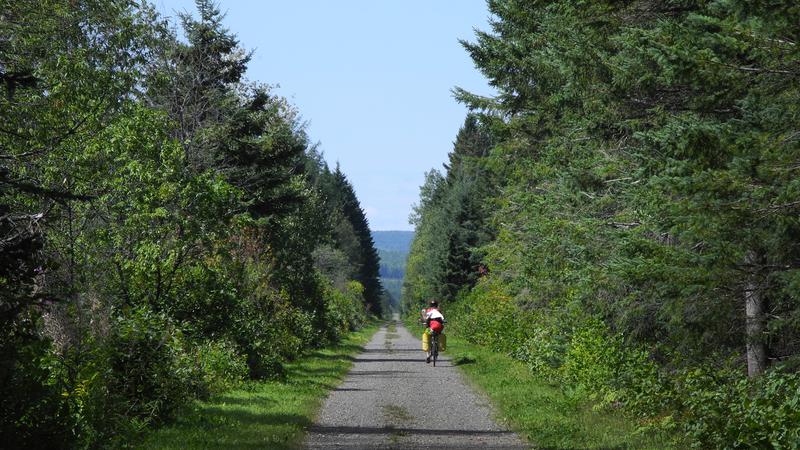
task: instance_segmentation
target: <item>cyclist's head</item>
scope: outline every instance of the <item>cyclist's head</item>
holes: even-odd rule
[[[435,308],[439,307],[438,306],[438,302],[435,300],[430,300],[429,302],[429,306]]]

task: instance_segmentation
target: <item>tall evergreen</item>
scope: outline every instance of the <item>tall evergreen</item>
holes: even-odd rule
[[[175,122],[173,134],[183,146],[187,164],[193,170],[201,171],[213,167],[225,142],[226,126],[237,126],[230,123],[230,114],[237,109],[237,98],[233,89],[242,79],[252,55],[242,49],[235,35],[222,25],[224,15],[212,0],[197,0],[196,5],[199,17],[195,18],[191,13],[183,12],[179,16],[186,42],[172,38],[158,54],[159,60],[155,61],[155,69],[147,80],[149,101],[166,110]]]
[[[453,226],[448,235],[448,249],[445,266],[443,283],[444,287],[443,297],[449,299],[454,298],[460,290],[472,288],[480,275],[482,255],[479,248],[490,241],[491,227],[488,221],[492,188],[484,158],[488,156],[491,145],[491,138],[484,126],[480,125],[476,116],[468,114],[464,124],[457,135],[453,150],[449,155],[449,163],[446,176],[448,195],[447,216]]]
[[[371,234],[366,216],[358,201],[352,186],[338,166],[333,173],[334,182],[338,192],[338,200],[342,213],[351,226],[360,245],[358,257],[359,267],[356,278],[364,287],[364,297],[371,310],[376,314],[381,314],[381,300],[383,292],[379,274],[380,262]]]
[[[755,373],[762,371],[768,352],[758,349],[768,340],[764,298],[771,296],[777,307],[793,296],[779,287],[793,277],[796,256],[789,245],[797,229],[791,218],[793,189],[785,170],[798,156],[794,144],[779,137],[790,133],[797,115],[789,104],[798,91],[788,68],[795,53],[793,30],[782,17],[761,8],[746,9],[738,1],[721,5],[596,5],[581,7],[564,3],[558,8],[545,8],[538,4],[491,1],[494,34],[479,33],[477,42],[465,44],[473,59],[501,93],[492,101],[461,92],[461,98],[475,108],[487,108],[505,115],[510,137],[497,153],[500,170],[506,175],[505,207],[498,211],[506,223],[493,258],[512,273],[526,267],[535,302],[551,302],[563,293],[559,285],[587,282],[585,296],[593,311],[614,316],[614,326],[630,328],[642,339],[653,339],[681,352],[735,351],[746,346],[758,354]],[[523,261],[507,257],[522,243],[537,251]],[[619,304],[616,293],[627,290],[631,304],[649,306],[632,310]],[[620,285],[607,285],[596,266],[608,267]],[[591,300],[600,286],[610,297],[606,304]],[[566,267],[577,279],[571,281],[553,267]],[[742,328],[746,308],[750,325]],[[648,266],[647,278],[639,271]]]
[[[408,268],[409,278],[404,296],[406,307],[419,306],[431,298],[447,301],[454,300],[461,291],[471,289],[481,274],[482,246],[490,241],[491,227],[489,223],[490,195],[493,189],[485,161],[491,147],[491,136],[475,115],[469,114],[456,137],[453,149],[449,154],[449,163],[444,166],[446,173],[443,178],[438,172],[429,172],[420,205],[415,209],[415,215],[412,219],[417,227],[413,254],[423,258],[411,258]]]
[[[441,300],[442,274],[446,260],[448,245],[447,237],[453,224],[446,222],[443,207],[443,203],[446,184],[443,176],[436,170],[431,170],[425,174],[425,182],[420,188],[420,199],[418,204],[414,205],[409,221],[415,228],[414,238],[411,244],[401,296],[402,305],[405,312],[416,311],[423,304],[432,299]]]

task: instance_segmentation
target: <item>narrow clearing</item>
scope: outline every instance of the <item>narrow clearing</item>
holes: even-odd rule
[[[399,322],[395,321],[381,328],[367,345],[364,352],[356,357],[353,368],[343,383],[329,395],[315,424],[310,429],[306,444],[308,449],[403,449],[426,448],[449,449],[529,449],[519,437],[497,424],[492,418],[492,411],[486,399],[477,395],[465,382],[446,354],[442,355],[436,367],[425,363],[419,336],[413,335]]]

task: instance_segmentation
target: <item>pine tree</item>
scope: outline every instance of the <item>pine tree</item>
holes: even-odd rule
[[[224,17],[213,0],[196,0],[199,18],[195,18],[188,12],[179,15],[186,42],[182,42],[173,37],[159,55],[161,59],[148,78],[146,95],[149,102],[165,109],[177,125],[174,130],[174,136],[183,144],[187,165],[197,173],[214,166],[224,145],[231,112],[239,107],[239,100],[233,90],[242,80],[252,55],[241,48],[236,36],[222,25]],[[256,93],[252,102],[255,107],[263,103]]]
[[[364,287],[364,298],[371,311],[376,314],[381,314],[381,300],[383,292],[379,276],[380,263],[365,214],[359,203],[352,186],[338,166],[333,173],[334,183],[337,193],[337,202],[344,216],[352,228],[359,243],[358,262],[358,270],[356,278]]]
[[[484,167],[484,158],[488,156],[491,145],[491,138],[487,131],[479,124],[476,116],[468,115],[456,138],[453,151],[449,155],[450,164],[446,166],[447,172],[446,178],[448,193],[447,207],[448,221],[454,224],[448,235],[448,247],[443,278],[443,298],[453,299],[461,290],[472,288],[479,277],[482,255],[479,248],[490,241],[491,233],[488,222],[489,212],[489,198],[492,192],[491,181],[488,177],[488,172]]]
[[[469,114],[457,135],[453,149],[449,154],[449,163],[444,166],[447,174],[441,179],[435,171],[429,175],[423,190],[431,193],[424,195],[422,204],[416,209],[417,231],[415,241],[427,243],[412,246],[409,268],[411,274],[406,286],[406,293],[412,303],[419,305],[432,298],[442,301],[453,301],[459,292],[470,289],[480,276],[482,254],[480,248],[491,240],[491,228],[488,223],[489,213],[489,199],[493,189],[484,164],[492,144],[491,137],[486,127],[480,124],[477,116]]]

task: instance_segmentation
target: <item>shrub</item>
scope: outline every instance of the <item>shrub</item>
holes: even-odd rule
[[[254,298],[241,301],[229,331],[231,339],[245,356],[251,379],[265,379],[282,377],[284,373],[282,361],[296,357],[317,340],[314,316],[290,304],[285,295],[269,291],[254,293]]]
[[[517,307],[513,299],[502,293],[495,285],[488,283],[479,283],[474,289],[454,303],[453,307],[447,310],[448,321],[452,322],[450,327],[463,335],[471,342],[487,346],[497,351],[509,354],[513,353],[522,346],[529,337],[528,320],[528,314]]]
[[[547,324],[536,323],[531,325],[530,336],[520,347],[511,353],[512,356],[526,363],[531,371],[540,375],[547,380],[558,381],[558,368],[563,365],[565,351],[568,341],[567,337],[560,334],[556,328]]]
[[[236,346],[232,343],[227,341],[206,341],[194,347],[190,357],[193,361],[196,372],[193,379],[197,396],[204,399],[236,386],[248,376],[248,369],[246,357],[238,353]]]
[[[600,320],[591,318],[555,317],[544,314],[522,311],[509,298],[501,296],[484,286],[480,285],[450,309],[448,317],[455,329],[469,340],[509,354],[527,363],[531,370],[552,381],[566,385],[576,399],[593,400],[598,407],[621,406],[640,421],[643,430],[657,429],[675,432],[682,445],[690,445],[695,448],[737,449],[742,448],[800,448],[800,374],[772,370],[753,380],[748,379],[736,360],[722,366],[678,369],[659,366],[645,348],[628,345],[622,336],[614,333]]]
[[[797,448],[800,443],[800,374],[789,374],[778,371],[771,371],[753,380],[748,379],[741,372],[726,370],[695,369],[683,373],[678,379],[678,394],[682,404],[681,427],[696,448],[718,448],[722,449],[751,448]]]
[[[72,429],[74,422],[69,413],[68,405],[53,381],[53,375],[46,361],[51,350],[48,342],[31,336],[22,336],[9,330],[2,330],[0,346],[0,397],[0,439],[4,448],[62,448],[71,444],[74,439]]]
[[[613,387],[618,375],[621,359],[621,338],[611,335],[603,323],[597,320],[590,319],[572,333],[564,357],[564,363],[560,368],[561,378],[579,390],[584,391],[589,399],[607,402],[617,400],[617,394]]]
[[[193,379],[196,373],[188,358],[180,329],[162,314],[156,313],[145,307],[139,307],[117,318],[107,342],[109,378],[106,388],[110,396],[125,403],[127,408],[116,412],[126,418],[144,424],[153,423],[158,424],[172,418],[179,407],[186,403],[192,393]]]
[[[351,281],[346,286],[345,290],[341,291],[328,282],[324,284],[323,293],[325,309],[325,322],[326,340],[333,342],[337,342],[342,339],[347,332],[359,329],[366,320],[366,312],[363,297],[364,288],[358,281]]]

